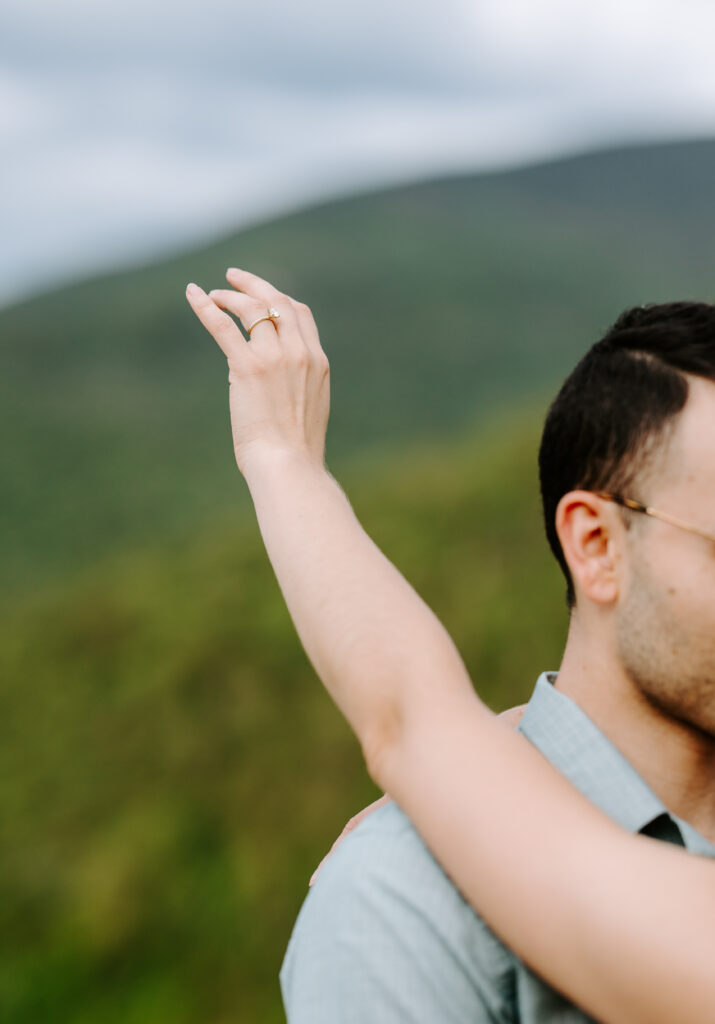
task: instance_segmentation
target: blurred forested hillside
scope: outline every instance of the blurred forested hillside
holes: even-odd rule
[[[7,617],[0,653],[0,822],[0,1020],[21,1024],[272,1024],[283,1019],[276,976],[310,875],[349,816],[377,795],[365,772],[357,743],[321,688],[298,640],[251,517],[239,517],[197,532],[190,543],[162,542],[16,607]],[[500,419],[455,443],[403,450],[345,473],[341,481],[364,527],[445,623],[482,695],[497,709],[526,699],[539,671],[557,667],[566,624],[563,589],[541,534],[535,468],[539,415]]]
[[[0,560],[3,566],[0,600],[55,573],[87,563],[134,540],[152,543],[158,533],[195,529],[197,524],[248,499],[232,463],[224,357],[188,309],[183,288],[192,279],[209,288],[223,285],[226,266],[237,265],[254,271],[312,306],[331,365],[332,408],[327,447],[328,462],[338,473],[351,454],[397,440],[445,435],[538,388],[550,388],[625,306],[648,301],[713,297],[715,142],[695,142],[606,151],[505,173],[453,178],[385,190],[308,209],[156,264],[62,288],[0,312]]]

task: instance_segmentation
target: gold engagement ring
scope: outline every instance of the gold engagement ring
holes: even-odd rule
[[[274,307],[270,307],[267,314],[260,317],[256,320],[248,327],[246,329],[250,337],[252,329],[259,323],[266,320],[276,321],[280,316],[280,312]]]

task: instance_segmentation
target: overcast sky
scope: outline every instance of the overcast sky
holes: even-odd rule
[[[0,10],[0,303],[50,284],[166,252],[320,198],[441,172],[502,166],[615,142],[715,134],[715,5],[706,0],[467,0],[171,0],[2,0]]]

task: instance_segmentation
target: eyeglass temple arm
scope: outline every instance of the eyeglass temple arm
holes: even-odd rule
[[[597,492],[600,497],[655,518],[698,535],[709,540],[715,540],[713,535],[678,518],[626,497],[608,492]]]

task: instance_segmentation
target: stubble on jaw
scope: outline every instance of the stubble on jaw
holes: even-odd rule
[[[617,655],[625,674],[639,694],[655,709],[663,715],[694,728],[715,740],[715,631],[689,614],[676,587],[662,585],[654,579],[648,563],[637,558],[642,538],[634,538],[628,595],[618,613],[617,632]]]
[[[652,544],[653,519],[624,510],[628,566],[628,582],[623,601],[617,612],[616,644],[618,657],[625,674],[639,694],[662,715],[688,725],[715,739],[715,619],[696,594],[687,594],[687,582],[668,582],[658,573],[663,552]],[[668,494],[688,484],[688,459],[682,430],[687,404],[682,411],[670,419],[656,435],[645,438],[638,456],[638,472],[632,483],[635,497],[656,506],[668,504]]]

